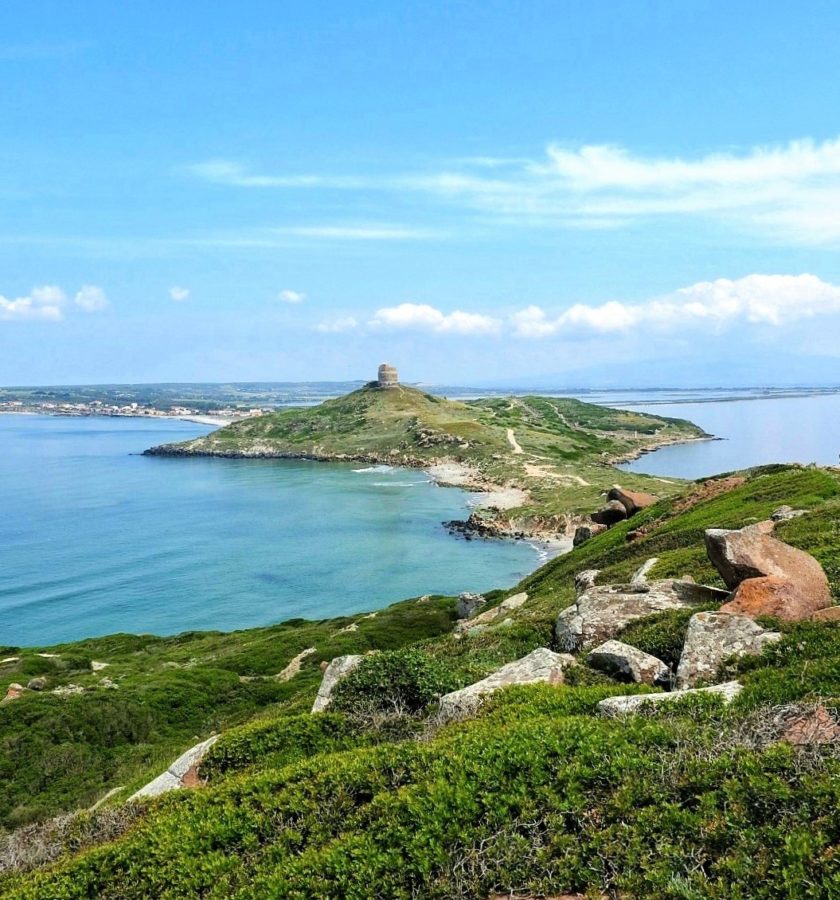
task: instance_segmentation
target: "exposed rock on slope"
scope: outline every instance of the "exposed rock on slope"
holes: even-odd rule
[[[768,631],[746,616],[725,613],[698,612],[690,620],[676,675],[676,689],[691,688],[701,682],[713,681],[721,666],[728,658],[760,653],[764,646],[781,638],[781,633]]]
[[[322,682],[312,708],[312,713],[321,712],[328,708],[332,700],[332,695],[338,683],[358,667],[364,657],[360,655],[345,655],[334,658],[325,670]]]
[[[599,702],[597,707],[599,714],[613,717],[640,712],[647,706],[655,706],[680,700],[687,696],[698,695],[709,695],[720,696],[725,703],[730,703],[740,692],[743,687],[736,681],[732,681],[710,687],[663,693],[640,694],[624,696],[610,697]]]
[[[444,695],[440,701],[438,719],[440,723],[468,717],[476,712],[488,695],[504,687],[517,684],[532,684],[537,683],[562,684],[565,670],[575,662],[574,658],[566,654],[559,654],[545,648],[539,648],[523,658],[508,664],[486,678],[460,690]]]
[[[670,668],[659,659],[632,646],[616,640],[609,640],[594,649],[587,657],[587,663],[592,667],[620,679],[624,679],[637,683],[660,686],[670,686],[672,678]]]

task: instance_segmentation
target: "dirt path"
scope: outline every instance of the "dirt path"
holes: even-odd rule
[[[513,428],[507,428],[507,439],[511,446],[513,454],[523,454],[523,449],[516,439]]]

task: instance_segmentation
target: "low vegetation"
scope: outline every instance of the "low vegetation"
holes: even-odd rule
[[[646,558],[658,557],[651,578],[690,574],[700,582],[720,583],[702,548],[705,527],[739,527],[765,518],[782,503],[807,511],[776,529],[783,539],[812,553],[825,566],[835,598],[840,599],[840,478],[835,470],[773,466],[688,487],[543,567],[516,587],[490,595],[491,605],[524,590],[530,598],[503,623],[455,641],[452,598],[410,600],[371,617],[285,625],[230,634],[191,634],[168,639],[115,637],[50,650],[79,668],[46,672],[51,683],[83,683],[87,693],[63,698],[32,692],[0,708],[0,739],[19,763],[2,772],[7,828],[31,818],[87,804],[107,788],[155,774],[150,748],[170,758],[210,731],[225,729],[201,768],[208,785],[155,800],[124,821],[103,817],[99,841],[94,813],[68,829],[82,838],[52,838],[64,853],[36,851],[26,863],[25,842],[44,847],[35,830],[6,837],[18,860],[0,880],[0,895],[24,898],[120,897],[478,898],[572,893],[649,898],[818,898],[840,895],[840,753],[837,742],[799,747],[783,739],[788,718],[818,708],[837,721],[840,716],[840,625],[830,622],[776,623],[784,636],[757,656],[725,664],[745,688],[729,708],[713,698],[690,698],[624,721],[598,717],[596,703],[607,696],[641,691],[577,664],[562,687],[517,687],[500,691],[473,720],[440,728],[433,716],[436,698],[542,646],[551,647],[553,619],[574,599],[574,573],[596,567],[605,581],[625,581]],[[688,619],[679,611],[651,617],[625,628],[622,640],[673,662]],[[338,688],[327,713],[309,715],[323,660],[377,648]],[[72,746],[90,761],[69,767],[61,791],[37,769],[54,765],[47,748]],[[59,708],[69,723],[77,713],[103,717],[54,743],[47,736]],[[125,747],[122,770],[101,776],[95,788],[80,776],[84,768],[108,768],[108,742]],[[272,677],[310,646],[299,673],[284,682]],[[41,810],[32,806],[40,783],[50,800]],[[117,718],[107,741],[97,732],[111,715]],[[14,652],[32,672],[34,651]],[[90,661],[109,660],[110,668],[91,673]],[[95,686],[106,672],[119,689]],[[21,677],[1,669],[4,684]],[[120,808],[116,796],[102,810]],[[175,733],[179,716],[190,724]],[[26,745],[28,730],[41,737]]]

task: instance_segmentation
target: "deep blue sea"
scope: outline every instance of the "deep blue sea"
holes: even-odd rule
[[[468,515],[469,493],[431,484],[422,472],[337,464],[280,461],[160,458],[137,455],[152,445],[189,438],[211,430],[207,426],[164,420],[0,415],[0,645],[43,645],[120,631],[170,634],[192,629],[233,630],[301,617],[316,619],[378,608],[391,602],[425,593],[483,590],[512,585],[540,563],[539,551],[526,543],[467,541],[449,535],[440,523]]]

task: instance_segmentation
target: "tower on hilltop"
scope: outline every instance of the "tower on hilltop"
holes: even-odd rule
[[[387,388],[396,387],[399,383],[398,373],[396,368],[386,363],[379,365],[377,383],[379,388]]]

